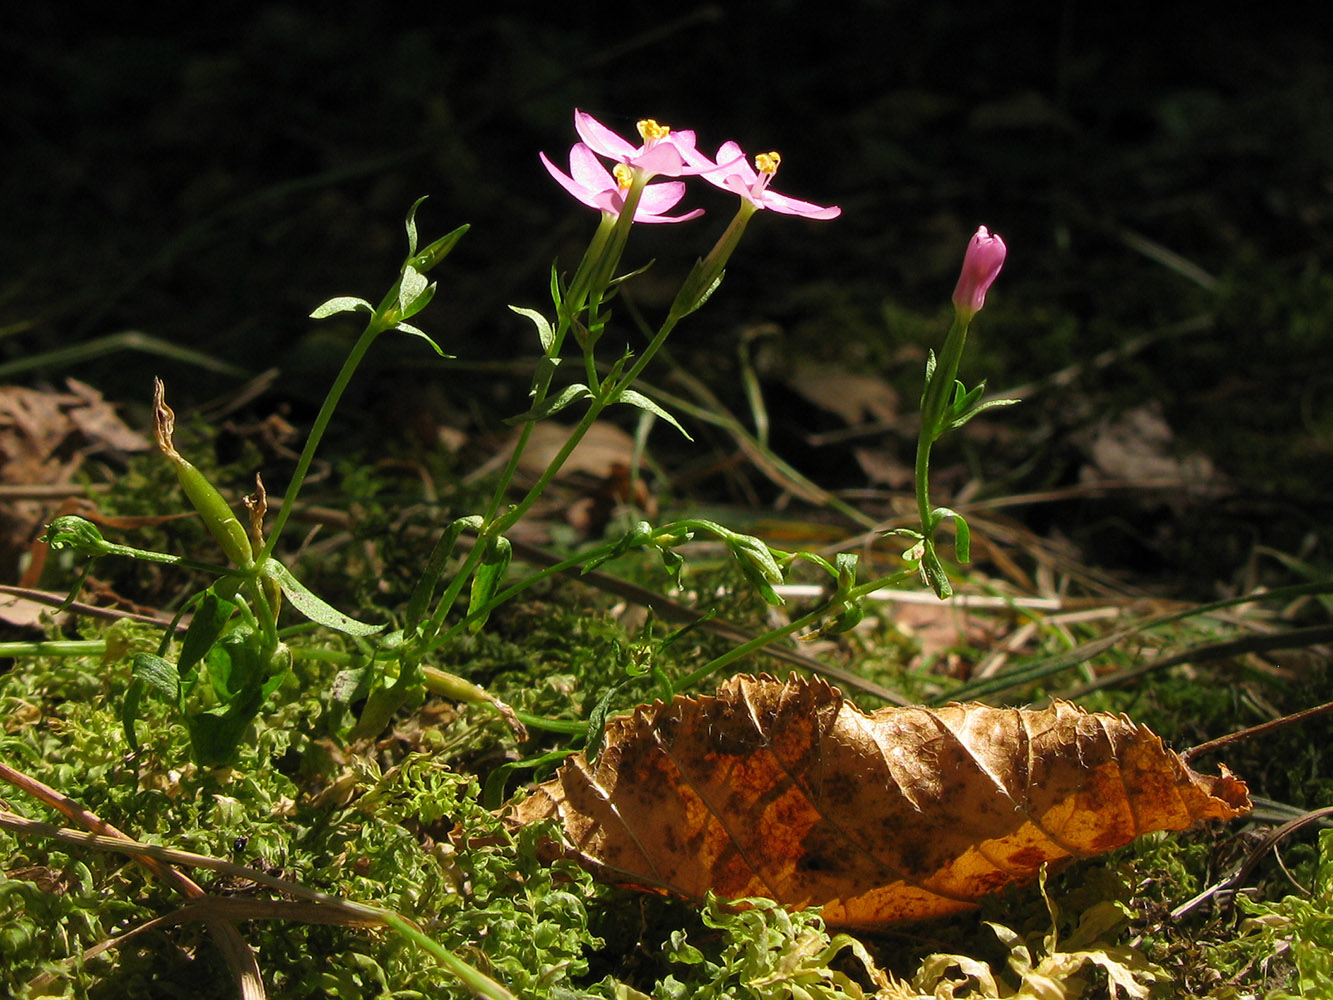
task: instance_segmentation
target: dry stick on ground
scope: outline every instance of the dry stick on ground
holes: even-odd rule
[[[43,783],[14,769],[0,760],[0,779],[55,809],[71,821],[98,835],[122,844],[135,842],[131,838],[87,809]],[[206,922],[233,977],[242,1000],[264,1000],[266,992],[255,954],[232,923],[222,918],[210,917]],[[138,862],[158,877],[191,898],[200,898],[206,895],[205,891],[189,877],[145,852],[126,851]]]

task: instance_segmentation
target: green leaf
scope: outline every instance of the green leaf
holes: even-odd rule
[[[985,401],[975,406],[971,409],[954,418],[945,424],[945,430],[954,429],[963,425],[980,413],[996,407],[1002,407],[1017,404],[1021,400],[1010,398],[1004,398]]]
[[[750,567],[769,583],[780,584],[784,581],[783,575],[769,547],[755,536],[734,533],[730,533],[726,541],[734,556],[743,568]]]
[[[415,254],[418,240],[418,234],[415,220],[415,216],[418,209],[428,196],[423,195],[414,202],[407,213],[405,224],[408,240],[408,253],[409,257]]]
[[[953,590],[947,574],[939,558],[932,540],[928,538],[923,541],[923,550],[920,559],[919,569],[923,578],[940,599],[947,599],[952,596]]]
[[[683,315],[687,315],[703,307],[721,285],[726,273],[724,268],[711,283],[697,298],[692,305],[690,305]]]
[[[404,265],[399,283],[398,299],[399,309],[403,318],[407,318],[415,312],[421,310],[413,308],[420,297],[425,294],[430,286],[429,279],[409,263]]]
[[[357,667],[350,667],[338,672],[331,683],[328,693],[330,699],[341,704],[346,705],[357,699],[365,697],[369,691],[371,682],[378,670],[372,663]]]
[[[363,311],[369,313],[374,313],[374,307],[367,301],[358,297],[350,296],[337,296],[326,301],[311,312],[310,319],[320,319],[343,312]]]
[[[928,394],[930,385],[936,369],[937,361],[935,354],[933,350],[928,350],[928,354],[925,365],[925,371],[921,403],[924,404],[927,393]]]
[[[121,704],[120,718],[127,742],[132,751],[137,751],[140,745],[137,739],[136,726],[139,706],[145,690],[151,690],[179,709],[181,705],[181,687],[180,676],[175,666],[162,657],[149,653],[137,653],[132,660],[132,678]]]
[[[562,308],[563,298],[562,283],[555,263],[551,266],[550,288],[550,292],[553,303],[558,316]]]
[[[225,766],[234,760],[241,738],[263,704],[258,690],[253,695],[235,700],[225,708],[213,709],[189,716],[186,721],[195,758],[202,765],[212,767]]]
[[[258,631],[247,623],[238,623],[209,652],[206,661],[209,680],[220,701],[228,703],[243,695],[248,696],[261,689],[267,666],[262,647],[262,639]]]
[[[506,419],[505,424],[513,425],[547,418],[579,400],[592,397],[592,391],[580,382],[567,387],[556,396],[548,398],[525,413]]]
[[[677,590],[684,590],[682,575],[685,564],[684,557],[672,549],[658,547],[659,555],[667,572],[672,578]]]
[[[610,711],[612,698],[623,684],[618,683],[610,686],[602,693],[589,715],[584,753],[587,760],[593,762],[601,748],[604,736],[604,732]]]
[[[276,581],[293,608],[310,620],[316,623],[354,637],[362,637],[374,634],[382,630],[384,625],[372,625],[358,621],[333,608],[302,585],[288,569],[275,559],[269,558],[261,568],[264,575]]]
[[[238,607],[235,603],[221,597],[210,587],[202,596],[196,605],[191,622],[184,637],[177,665],[178,677],[186,675],[200,662],[221,636],[229,620]]]
[[[588,573],[604,563],[620,557],[630,550],[652,542],[655,530],[649,522],[641,520],[635,524],[607,551],[587,561],[580,570],[581,573]]]
[[[424,310],[434,298],[438,287],[437,283],[430,283],[409,302],[402,305],[400,314],[402,320],[409,319]],[[420,272],[414,271],[422,280],[426,280]]]
[[[146,689],[153,691],[174,705],[179,705],[181,689],[180,676],[175,666],[162,657],[149,653],[137,653],[132,660],[132,675],[135,680],[140,681]]]
[[[127,743],[132,752],[138,752],[140,746],[135,727],[137,719],[139,705],[147,683],[141,678],[133,678],[128,686],[121,705],[120,719]]]
[[[451,359],[455,356],[446,353],[436,344],[432,338],[419,328],[405,322],[400,322],[395,324],[393,328],[399,331],[419,338],[425,341],[436,353],[440,357],[446,359]]]
[[[647,263],[634,270],[619,276],[612,278],[607,284],[608,289],[614,289],[621,284],[628,280],[644,273],[655,263],[655,259],[650,259]]]
[[[474,570],[468,610],[469,615],[485,607],[497,591],[511,560],[512,548],[508,538],[501,536],[488,540],[481,564]],[[483,611],[469,623],[469,630],[476,634],[483,627],[490,613],[489,609]]]
[[[666,421],[674,427],[688,440],[692,441],[692,438],[672,415],[646,396],[633,389],[627,389],[622,391],[617,402],[624,403],[634,406],[653,414]]]
[[[464,530],[477,530],[483,522],[481,515],[473,515],[455,520],[444,529],[436,543],[409,600],[405,615],[405,629],[413,632],[424,617],[458,539]]]
[[[951,409],[953,415],[964,412],[974,407],[984,391],[986,383],[983,381],[969,390],[963,392],[963,383],[957,381],[956,385],[954,402]]]
[[[543,354],[549,353],[555,339],[555,333],[550,323],[542,314],[535,310],[517,306],[510,304],[509,309],[515,313],[528,319],[533,323],[537,330]]]
[[[838,581],[837,586],[838,591],[844,593],[852,589],[856,583],[859,560],[859,553],[841,552],[834,555],[837,568],[836,576]]]
[[[952,518],[954,522],[955,538],[955,553],[959,562],[965,564],[970,563],[970,528],[964,517],[952,509],[945,507],[938,507],[932,514],[932,529],[945,518]]]

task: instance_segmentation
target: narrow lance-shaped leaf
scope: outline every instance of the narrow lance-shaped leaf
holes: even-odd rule
[[[475,530],[482,525],[481,515],[471,515],[454,521],[445,528],[433,549],[409,600],[405,616],[406,631],[413,631],[424,617],[458,539],[463,531],[468,529]]]
[[[950,508],[944,507],[938,507],[932,512],[931,527],[932,532],[946,518],[953,518],[955,533],[955,553],[959,562],[965,564],[970,563],[970,528],[965,518],[960,514]]]
[[[577,401],[586,398],[591,398],[592,394],[588,387],[581,382],[567,387],[557,395],[549,398],[525,413],[506,419],[505,423],[512,425],[546,418],[551,416]]]
[[[222,598],[210,587],[196,604],[193,616],[182,643],[177,669],[179,675],[184,676],[204,657],[220,636],[237,607],[235,602]]]
[[[509,309],[515,313],[526,318],[533,323],[537,331],[543,354],[548,354],[554,344],[555,334],[550,322],[538,311],[518,306],[510,305]]]
[[[674,427],[688,440],[694,440],[675,417],[649,398],[636,390],[628,389],[622,391],[617,401],[637,407],[664,420]]]
[[[293,608],[310,620],[316,623],[354,637],[362,637],[374,634],[383,629],[384,625],[372,625],[358,621],[332,607],[299,582],[293,574],[277,560],[270,558],[264,563],[262,570],[265,575],[276,581]]]
[[[355,311],[374,312],[374,308],[371,303],[361,298],[352,296],[338,296],[327,300],[310,313],[310,319],[320,319],[344,312]]]
[[[501,536],[487,540],[486,549],[481,562],[474,571],[468,610],[469,617],[478,612],[477,617],[470,619],[469,628],[474,634],[483,627],[489,616],[489,610],[485,607],[498,590],[511,560],[512,554],[511,544],[507,538]]]

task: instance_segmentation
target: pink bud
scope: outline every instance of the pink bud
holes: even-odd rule
[[[1006,247],[1000,236],[991,234],[985,226],[981,226],[971,240],[966,251],[961,274],[953,295],[953,302],[957,311],[969,318],[983,307],[986,294],[1001,270],[1006,254]]]

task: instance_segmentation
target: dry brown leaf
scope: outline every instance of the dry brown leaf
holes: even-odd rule
[[[877,376],[853,372],[837,367],[807,366],[802,367],[799,376],[787,380],[788,387],[809,402],[840,417],[846,425],[855,426],[865,419],[883,422],[892,420],[898,413],[898,396],[896,390],[885,380]]]
[[[0,386],[0,484],[21,488],[72,483],[86,455],[101,451],[121,452],[146,450],[150,445],[144,437],[126,426],[109,403],[94,389],[73,379],[66,379],[69,391],[64,393],[14,386]],[[13,499],[0,504],[0,578],[11,581],[17,574],[18,559],[49,518],[53,505],[38,499]],[[71,487],[72,494],[82,490]]]
[[[862,712],[823,680],[739,677],[727,681],[715,697],[687,698],[645,706],[607,726],[604,749],[593,765],[578,754],[513,810],[518,824],[556,816],[563,825],[565,851],[610,883],[702,900],[708,890],[728,898],[767,896],[795,909],[819,905],[829,925],[870,928],[972,909],[985,894],[1033,880],[1043,864],[1102,854],[1153,830],[1181,830],[1202,819],[1232,819],[1251,809],[1246,785],[1224,769],[1218,778],[1194,773],[1154,734],[1121,716],[1090,714],[1066,702],[1041,710],[998,709],[975,704]]]

